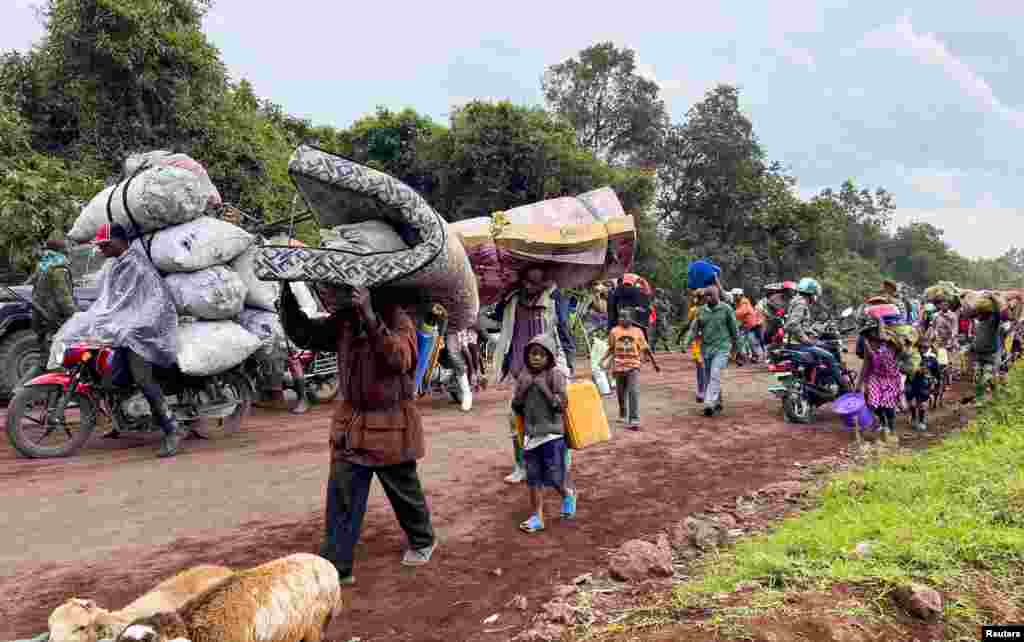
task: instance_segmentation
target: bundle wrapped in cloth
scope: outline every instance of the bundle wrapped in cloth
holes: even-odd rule
[[[454,223],[450,226],[460,237],[479,281],[481,303],[485,305],[497,302],[503,293],[515,285],[522,270],[535,265],[544,267],[549,277],[562,288],[580,287],[597,280],[622,276],[631,267],[636,240],[633,218],[625,213],[612,188],[605,187],[573,197],[561,197],[522,206],[496,213],[491,217],[480,217]]]
[[[946,302],[952,305],[958,303],[962,291],[954,283],[947,281],[941,281],[925,290],[925,300],[932,303]]]
[[[479,308],[477,281],[458,236],[452,233],[446,221],[413,189],[387,174],[309,146],[297,147],[289,163],[289,173],[300,194],[319,219],[323,238],[319,248],[297,247],[290,244],[264,244],[254,251],[255,275],[263,281],[306,281],[380,289],[387,288],[399,300],[410,305],[427,302],[439,303],[448,308],[451,329],[463,329],[475,322]]]
[[[1006,299],[1001,292],[990,290],[963,290],[960,295],[960,312],[962,316],[972,318],[980,314],[993,313],[1000,314],[1007,308],[1007,303]]]

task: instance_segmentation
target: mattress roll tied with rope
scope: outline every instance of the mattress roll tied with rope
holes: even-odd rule
[[[559,197],[452,224],[451,228],[460,236],[480,285],[480,304],[488,305],[496,302],[517,283],[522,270],[535,266],[543,268],[548,278],[563,288],[582,287],[595,281],[623,276],[631,267],[636,243],[634,219],[625,213],[614,191],[607,186],[574,197]]]
[[[385,173],[307,145],[296,148],[289,162],[289,174],[298,191],[319,220],[321,228],[321,247],[297,247],[280,243],[263,243],[255,251],[255,273],[260,280],[292,282],[305,281],[331,285],[387,289],[403,304],[439,303],[446,308],[451,329],[465,329],[475,322],[479,309],[477,280],[458,235],[452,233],[448,224],[415,190]]]

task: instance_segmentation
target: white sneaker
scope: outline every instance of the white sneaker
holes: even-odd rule
[[[461,407],[462,411],[467,412],[472,409],[473,400],[471,388],[469,384],[468,375],[464,374],[459,377],[458,383],[461,401]]]
[[[504,481],[511,484],[522,483],[526,478],[526,471],[522,468],[517,466],[512,473],[505,477]]]

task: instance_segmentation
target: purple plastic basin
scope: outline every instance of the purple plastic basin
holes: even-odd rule
[[[858,392],[854,392],[845,394],[832,403],[832,409],[843,417],[844,424],[851,429],[857,424],[863,429],[871,428],[874,424],[875,418],[874,414],[870,408],[866,405],[866,401],[863,394]]]
[[[866,401],[863,394],[859,392],[852,392],[843,395],[836,400],[832,405],[832,409],[838,414],[843,415],[853,415],[866,406]]]

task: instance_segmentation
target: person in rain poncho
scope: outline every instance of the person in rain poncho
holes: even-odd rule
[[[158,457],[170,457],[178,452],[183,433],[169,410],[161,388],[154,378],[153,365],[169,367],[176,362],[177,313],[171,296],[157,270],[138,244],[130,245],[126,229],[118,224],[104,224],[93,242],[111,263],[100,285],[100,295],[83,317],[89,324],[76,323],[77,315],[69,321],[65,337],[69,339],[84,330],[98,332],[118,349],[119,362],[125,365],[149,404],[154,419],[165,433]]]

